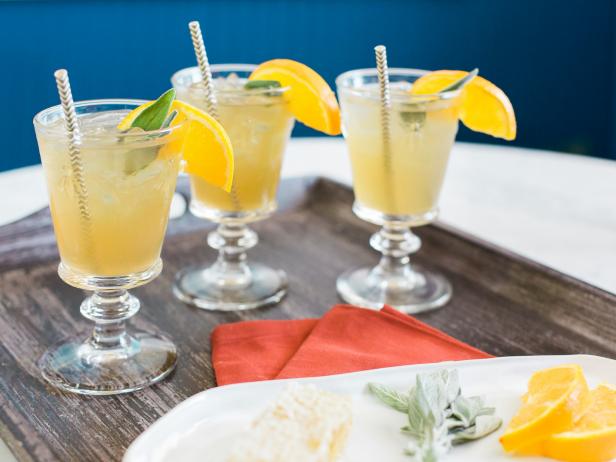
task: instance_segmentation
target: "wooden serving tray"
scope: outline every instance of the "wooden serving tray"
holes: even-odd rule
[[[287,271],[290,281],[290,294],[277,306],[239,313],[219,313],[202,311],[182,304],[172,296],[173,274],[187,265],[214,259],[214,251],[205,245],[205,230],[212,226],[187,214],[171,222],[163,253],[165,267],[159,279],[134,291],[144,306],[133,322],[139,328],[158,329],[173,339],[180,350],[177,370],[160,384],[131,394],[112,397],[86,397],[62,392],[47,386],[37,371],[36,361],[49,346],[66,336],[90,329],[92,325],[80,316],[78,308],[85,294],[64,284],[56,274],[58,258],[48,210],[43,210],[23,220],[0,228],[0,435],[20,461],[119,461],[128,445],[155,420],[184,399],[215,384],[210,358],[210,331],[218,324],[246,319],[319,317],[338,301],[335,289],[336,277],[348,268],[376,263],[379,256],[368,247],[368,238],[377,229],[355,217],[351,212],[352,192],[346,187],[324,179],[307,178],[283,182],[280,193],[280,210],[274,217],[255,225],[261,241],[250,253],[250,257]],[[495,355],[591,353],[616,358],[616,297],[610,294],[440,224],[416,230],[424,244],[414,261],[444,272],[455,287],[453,299],[445,308],[417,317],[459,339]],[[179,189],[188,191],[183,179]]]

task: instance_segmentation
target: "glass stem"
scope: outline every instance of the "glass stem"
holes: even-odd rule
[[[372,269],[372,276],[381,280],[386,287],[381,287],[381,289],[393,289],[403,286],[415,285],[415,273],[411,267],[409,255],[418,251],[421,246],[421,240],[408,227],[386,224],[370,238],[370,245],[376,250],[383,254],[378,265]]]
[[[252,281],[252,277],[250,269],[246,262],[247,257],[246,252],[257,244],[258,240],[257,234],[246,225],[237,223],[226,223],[218,225],[219,227],[208,235],[208,244],[213,248],[218,250],[219,254],[216,262],[212,267],[212,273],[218,275],[217,280],[217,284],[222,288],[231,288],[235,289],[249,286]]]
[[[140,303],[138,299],[130,294],[127,290],[121,289],[103,289],[95,291],[93,295],[85,299],[81,306],[81,314],[85,317],[95,322],[94,330],[90,339],[90,343],[96,348],[103,349],[117,348],[126,346],[127,342],[126,321],[137,313],[140,307]]]

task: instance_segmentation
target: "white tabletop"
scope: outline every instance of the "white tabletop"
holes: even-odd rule
[[[616,168],[616,162],[551,152],[487,145],[456,143],[441,200],[441,220],[458,228],[611,292],[616,293]],[[296,138],[291,141],[285,161],[283,176],[322,175],[350,185],[351,174],[343,140],[339,138]],[[19,219],[47,205],[47,197],[41,166],[33,166],[0,174],[0,225]],[[0,441],[0,462],[14,460]]]

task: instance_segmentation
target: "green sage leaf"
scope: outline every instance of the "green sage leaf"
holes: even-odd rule
[[[455,369],[448,372],[445,386],[448,405],[449,405],[461,394],[461,390],[458,371]]]
[[[499,417],[491,415],[482,415],[477,418],[474,425],[459,431],[452,433],[451,443],[457,445],[482,438],[497,430],[502,425],[502,421]]]
[[[375,383],[368,383],[368,390],[373,394],[381,401],[385,404],[397,410],[398,411],[406,413],[408,409],[408,397],[386,386]]]
[[[422,438],[425,432],[426,422],[426,418],[423,407],[415,397],[415,393],[412,393],[409,400],[408,411],[407,409],[408,426],[406,427],[406,432],[418,439]]]
[[[415,384],[410,390],[407,396],[382,385],[369,384],[369,390],[383,402],[393,408],[400,411],[406,406],[406,411],[408,423],[400,430],[412,438],[405,450],[405,454],[410,455],[413,462],[436,462],[451,449],[452,444],[460,444],[480,438],[494,432],[502,423],[501,419],[494,415],[494,408],[485,406],[482,398],[478,396],[464,397],[461,393],[459,377],[457,370],[441,370],[416,376]]]
[[[137,127],[147,131],[157,130],[161,128],[166,120],[172,103],[175,98],[175,90],[172,88],[164,93],[151,105],[142,111],[135,119],[131,125],[131,128]]]
[[[448,429],[452,431],[458,429],[466,428],[465,427],[464,423],[460,420],[456,418],[451,417],[446,419],[446,424]]]
[[[457,418],[463,422],[465,426],[470,426],[474,424],[475,420],[480,414],[481,411],[484,407],[482,397],[472,397],[466,398],[462,396],[458,396],[451,406],[453,417]]]
[[[248,80],[244,86],[244,88],[248,90],[257,89],[267,89],[280,88],[281,86],[280,82],[273,80]]]
[[[443,411],[447,405],[444,385],[442,381],[442,377],[438,374],[432,374],[418,375],[415,389],[417,393],[416,398],[420,404],[424,399],[429,411],[424,411],[424,416],[427,417],[431,415],[435,425],[440,426],[445,418]]]

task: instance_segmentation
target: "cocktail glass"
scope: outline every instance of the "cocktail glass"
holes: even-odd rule
[[[174,292],[180,300],[203,309],[228,311],[250,309],[279,302],[287,292],[287,278],[284,272],[259,263],[247,262],[246,252],[257,244],[258,236],[247,224],[268,218],[276,209],[276,195],[284,151],[295,121],[283,96],[287,88],[267,88],[245,89],[246,79],[257,66],[237,64],[211,65],[219,118],[230,138],[234,151],[234,180],[232,190],[228,193],[192,175],[190,179],[192,195],[190,209],[194,215],[218,223],[219,227],[208,235],[208,244],[219,252],[217,260],[212,264],[201,264],[184,269],[176,277]],[[198,67],[182,69],[171,78],[179,99],[207,111],[206,95],[201,83],[201,76]]]
[[[355,198],[353,211],[359,218],[383,227],[369,239],[371,246],[383,255],[377,267],[351,270],[341,275],[337,281],[338,294],[347,302],[376,309],[388,304],[408,313],[415,313],[441,307],[450,299],[452,291],[450,283],[439,273],[410,264],[409,256],[420,248],[421,241],[410,229],[427,224],[437,217],[438,201],[450,153],[458,128],[458,110],[459,92],[453,91],[432,95],[411,95],[409,91],[413,82],[426,72],[409,69],[389,69],[391,97],[388,133],[383,133],[377,69],[347,71],[336,79],[341,106],[343,130],[351,160]]]
[[[128,392],[142,388],[163,379],[175,367],[177,355],[175,346],[164,336],[126,329],[126,321],[137,313],[141,302],[127,290],[147,283],[160,274],[162,267],[160,255],[180,163],[183,124],[155,131],[120,132],[115,127],[127,113],[144,102],[129,100],[99,100],[80,102],[75,105],[80,131],[78,144],[80,163],[72,166],[61,106],[57,106],[44,110],[33,119],[49,193],[51,213],[61,260],[58,273],[65,282],[75,287],[95,292],[81,304],[81,314],[95,323],[93,332],[87,337],[73,337],[63,341],[46,352],[38,363],[44,378],[57,387],[82,394],[103,395]]]

